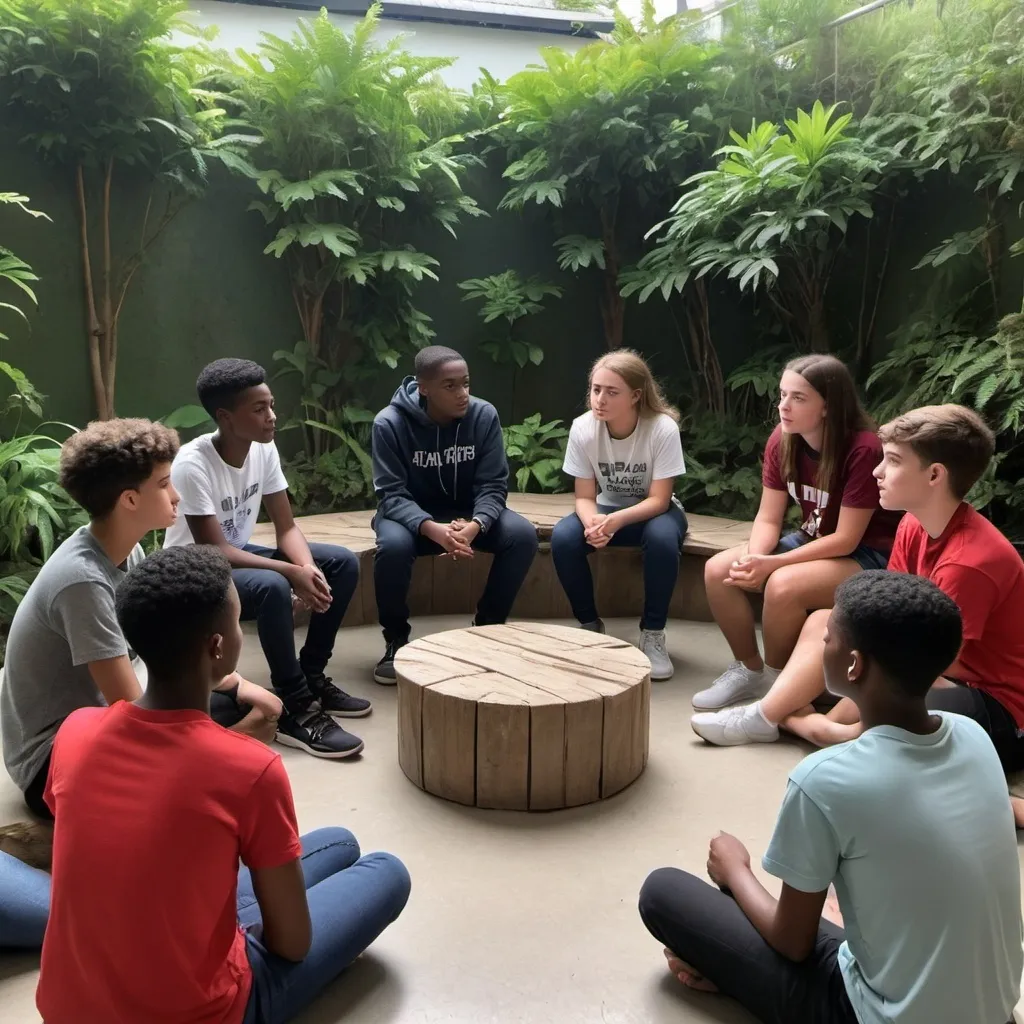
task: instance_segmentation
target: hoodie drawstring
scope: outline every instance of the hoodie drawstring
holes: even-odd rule
[[[454,460],[455,466],[454,471],[453,492],[450,496],[445,486],[443,480],[441,465],[443,461],[441,457],[440,438],[440,428],[436,427],[435,448],[439,456],[438,463],[438,471],[439,483],[445,495],[453,499],[457,494],[458,454],[458,444],[459,432],[461,428],[461,420],[457,423],[454,444],[455,455]]]

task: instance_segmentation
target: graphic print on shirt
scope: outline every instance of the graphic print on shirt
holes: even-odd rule
[[[819,533],[824,510],[827,506],[829,498],[829,492],[807,485],[801,485],[802,498],[798,498],[796,483],[791,480],[788,484],[788,491],[791,497],[796,501],[815,505],[814,509],[801,526],[801,530],[812,538],[816,538]]]
[[[452,445],[444,449],[429,451],[420,449],[415,451],[412,456],[412,464],[419,468],[440,468],[444,465],[453,465],[470,461],[475,461],[475,444],[473,445]]]
[[[598,469],[602,480],[601,487],[602,492],[647,497],[647,482],[648,464],[645,460],[637,462],[618,461],[613,463],[598,461]]]
[[[226,498],[221,501],[221,511],[226,514],[233,513],[229,518],[224,519],[219,523],[226,540],[234,546],[242,535],[246,524],[254,510],[245,503],[261,489],[259,483],[253,483],[240,496]]]

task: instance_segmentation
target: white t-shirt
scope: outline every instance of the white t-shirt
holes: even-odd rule
[[[221,457],[212,443],[213,434],[205,434],[182,446],[172,465],[171,480],[180,497],[177,521],[167,531],[164,547],[189,545],[194,542],[185,516],[216,516],[225,538],[230,545],[241,548],[248,543],[256,523],[263,495],[288,490],[275,443],[253,443],[243,466],[239,468],[229,466]]]
[[[678,424],[668,414],[640,418],[632,435],[618,440],[611,436],[606,423],[597,419],[589,411],[574,420],[570,432],[563,467],[565,472],[576,478],[596,479],[598,486],[598,504],[623,509],[648,498],[652,481],[677,477],[686,472]]]

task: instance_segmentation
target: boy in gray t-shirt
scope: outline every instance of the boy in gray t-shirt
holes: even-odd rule
[[[137,699],[142,692],[115,614],[115,591],[128,570],[144,557],[138,542],[153,530],[169,527],[176,519],[178,498],[170,479],[171,465],[180,445],[175,431],[143,419],[117,419],[93,424],[69,438],[61,453],[61,484],[89,514],[91,522],[67,539],[44,565],[15,614],[8,639],[6,664],[0,694],[0,728],[5,766],[34,814],[50,817],[43,798],[54,737],[61,724],[75,709]],[[217,721],[269,742],[275,732],[281,704],[273,694],[236,676],[225,681]]]

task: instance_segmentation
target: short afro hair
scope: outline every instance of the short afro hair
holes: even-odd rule
[[[882,570],[858,572],[845,580],[836,590],[833,621],[851,647],[875,662],[889,680],[908,697],[923,697],[935,681],[957,659],[962,643],[962,618],[957,604],[935,584],[924,577]]]
[[[266,370],[254,361],[235,358],[222,358],[210,363],[200,372],[196,386],[200,403],[214,421],[220,408],[232,411],[240,394],[249,389],[266,383]]]
[[[458,361],[465,361],[463,356],[453,349],[445,346],[429,346],[417,352],[414,362],[414,368],[415,376],[419,379],[428,380],[433,379],[445,364]]]
[[[94,422],[71,436],[62,447],[60,459],[60,482],[65,491],[86,510],[91,519],[101,519],[112,511],[124,490],[136,490],[150,477],[157,466],[172,463],[180,445],[177,432],[161,424],[143,419],[112,419]]]
[[[218,630],[218,620],[227,605],[232,584],[231,565],[217,547],[205,545],[189,545],[159,550],[131,570],[116,590],[116,613],[124,636],[131,649],[151,668],[158,667],[162,675],[188,671],[198,658],[200,645]]]

